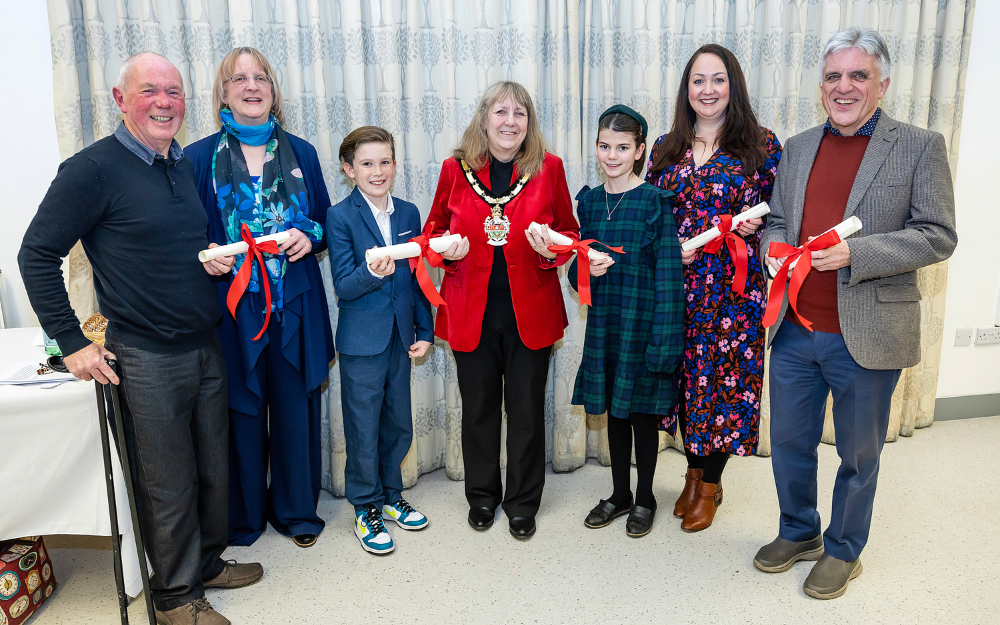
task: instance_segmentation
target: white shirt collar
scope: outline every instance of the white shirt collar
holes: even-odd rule
[[[362,192],[361,194],[369,206],[372,211],[374,217],[377,219],[380,212],[381,212],[367,196]],[[393,200],[391,194],[387,194],[387,208],[385,212],[387,215],[391,215],[394,211],[394,207]]]

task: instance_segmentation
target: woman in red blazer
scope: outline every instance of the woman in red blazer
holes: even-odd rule
[[[466,494],[470,507],[469,524],[480,531],[492,527],[499,504],[508,516],[511,535],[524,540],[533,535],[544,482],[545,451],[544,397],[551,346],[562,337],[567,319],[556,268],[571,258],[547,250],[552,243],[544,227],[542,235],[527,231],[533,221],[578,240],[579,233],[561,159],[547,152],[529,93],[519,83],[499,81],[486,91],[454,155],[444,163],[425,232],[437,236],[447,231],[464,236],[462,244],[445,253],[446,271],[440,292],[447,305],[438,309],[435,334],[449,342],[455,357],[463,405],[462,434]],[[507,489],[503,492],[500,470],[501,405],[505,403],[507,418]]]

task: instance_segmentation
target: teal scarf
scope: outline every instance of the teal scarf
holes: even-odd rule
[[[263,124],[251,126],[247,125],[243,125],[236,122],[231,112],[227,107],[220,111],[220,117],[224,128],[241,142],[248,145],[257,146],[264,145],[270,138],[276,123],[274,116],[269,114],[268,121]]]

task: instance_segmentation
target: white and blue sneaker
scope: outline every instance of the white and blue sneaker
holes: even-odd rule
[[[394,550],[394,544],[391,537],[385,528],[382,517],[375,505],[369,505],[356,513],[355,533],[364,549],[369,552],[378,555],[388,554]]]
[[[419,530],[424,528],[428,525],[429,521],[424,515],[417,511],[401,497],[398,501],[391,505],[383,505],[382,511],[382,515],[396,522],[399,527],[405,530]]]

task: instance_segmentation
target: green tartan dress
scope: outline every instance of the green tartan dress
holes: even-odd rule
[[[678,237],[669,199],[673,193],[646,183],[623,194],[606,195],[603,186],[593,189],[585,186],[576,197],[581,239],[595,239],[608,246],[623,247],[626,254],[611,253],[615,262],[604,276],[590,278],[592,305],[587,312],[587,324],[582,361],[577,374],[572,404],[582,405],[589,414],[608,414],[617,418],[626,418],[632,413],[666,415],[677,402],[678,387],[676,376],[683,349],[683,274]],[[577,268],[573,265],[568,274],[571,286],[577,289]],[[594,249],[603,250],[602,246],[593,243]]]

